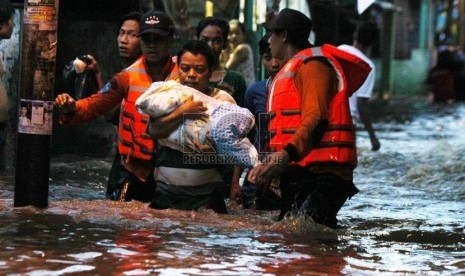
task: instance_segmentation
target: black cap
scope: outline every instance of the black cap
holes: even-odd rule
[[[139,36],[146,34],[155,34],[161,36],[173,36],[174,32],[174,25],[171,19],[168,15],[163,12],[159,11],[151,11],[146,13],[141,17],[139,27]]]
[[[286,8],[281,10],[275,19],[266,22],[262,24],[265,29],[272,32],[276,31],[285,30],[299,37],[306,39],[309,37],[312,27],[312,20],[304,14],[296,10]]]

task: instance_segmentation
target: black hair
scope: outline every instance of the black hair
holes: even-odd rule
[[[269,42],[268,41],[271,33],[266,33],[264,37],[260,39],[259,44],[259,55],[262,56],[262,55],[271,51]]]
[[[237,24],[243,33],[246,34],[246,32],[245,25],[242,23],[237,19],[233,19],[228,22],[231,24]]]
[[[14,13],[14,9],[13,6],[9,0],[0,0],[0,24],[2,24],[6,22],[12,17]]]
[[[218,62],[213,52],[213,51],[206,42],[199,40],[188,40],[182,47],[178,52],[177,55],[177,59],[178,65],[179,65],[181,61],[181,57],[187,52],[189,52],[195,55],[199,54],[203,55],[206,59],[208,64],[208,68],[211,70],[217,63]]]
[[[137,11],[132,11],[122,16],[119,22],[118,28],[117,30],[119,31],[124,23],[125,21],[129,20],[133,20],[137,22],[139,24],[142,14],[141,12]]]
[[[364,47],[369,47],[375,44],[379,38],[379,32],[376,24],[372,22],[365,22],[361,24],[360,24],[355,34],[355,35],[354,39],[358,42]]]
[[[229,23],[225,20],[217,17],[210,16],[204,18],[198,23],[196,31],[197,31],[197,37],[199,38],[200,34],[207,26],[211,25],[219,27],[222,31],[223,40],[226,42],[230,31]]]

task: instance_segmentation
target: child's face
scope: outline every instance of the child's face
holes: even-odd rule
[[[229,40],[231,44],[236,45],[237,45],[244,42],[245,40],[245,35],[242,31],[239,25],[235,23],[231,23],[230,26]]]

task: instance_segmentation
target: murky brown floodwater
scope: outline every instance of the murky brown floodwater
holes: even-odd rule
[[[0,176],[0,275],[194,275],[331,275],[338,274],[361,275],[465,275],[465,104],[431,106],[420,99],[408,102],[396,101],[379,105],[375,127],[382,144],[380,152],[371,152],[365,131],[358,132],[359,164],[355,176],[356,183],[361,192],[345,204],[339,215],[342,229],[332,230],[316,225],[302,217],[293,218],[277,223],[273,221],[278,213],[245,211],[231,204],[232,215],[218,215],[211,212],[190,212],[171,210],[152,210],[140,202],[121,203],[104,200],[104,191],[112,157],[106,159],[75,156],[55,156],[51,165],[49,209],[39,210],[32,207],[13,208],[13,180],[11,176]]]

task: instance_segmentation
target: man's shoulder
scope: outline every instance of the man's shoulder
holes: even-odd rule
[[[258,93],[260,94],[264,92],[268,93],[267,92],[266,81],[264,80],[260,81],[253,82],[248,88],[247,87],[246,94],[254,94]]]
[[[100,91],[101,94],[105,94],[113,90],[121,89],[126,90],[123,88],[129,86],[129,74],[126,70],[120,71],[122,72],[117,73],[104,85]]]
[[[297,71],[298,72],[310,70],[328,70],[328,68],[331,72],[335,72],[333,66],[327,58],[323,56],[314,56],[316,57],[311,57],[305,60],[302,65]]]
[[[218,100],[225,101],[236,104],[236,102],[232,96],[227,92],[218,88],[215,88],[215,91],[214,91],[212,96],[213,98]]]
[[[328,60],[328,58],[322,55],[309,55],[308,51],[307,53],[303,55],[307,56],[304,59],[302,64],[298,70],[300,70],[301,67],[305,67],[320,66],[323,64],[328,67],[332,68],[331,64]],[[300,53],[301,53],[310,49],[318,48],[320,47],[309,47],[311,48],[306,48],[301,51]],[[299,53],[298,53],[294,55],[294,58],[301,58]]]
[[[128,81],[129,77],[129,72],[127,70],[123,70],[115,74],[112,78],[113,79],[118,82],[123,81]]]
[[[122,70],[122,72],[126,71],[130,71],[131,69],[140,67],[141,66],[145,67],[144,57],[142,56],[137,59],[131,64]]]

